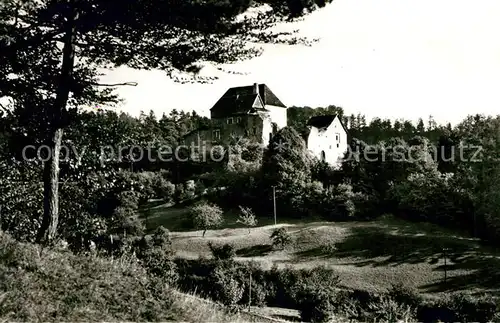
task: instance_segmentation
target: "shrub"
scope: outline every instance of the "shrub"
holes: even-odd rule
[[[195,182],[192,180],[190,180],[185,183],[184,199],[193,199],[196,193],[196,189]]]
[[[437,321],[446,322],[457,322],[458,320],[454,312],[439,302],[424,302],[417,310],[416,318],[420,322],[439,322]]]
[[[465,322],[491,322],[495,314],[499,310],[497,302],[491,296],[482,296],[478,297],[459,293],[446,298],[442,299],[435,304],[439,307],[444,308],[450,311],[458,321]]]
[[[299,280],[299,272],[288,265],[285,269],[280,269],[274,264],[270,271],[266,273],[267,281],[271,283],[268,301],[269,306],[278,307],[290,308],[294,308],[296,303],[296,299],[293,288]]]
[[[340,281],[338,275],[333,271],[325,267],[318,267],[311,269],[296,270],[290,267],[279,269],[275,265],[271,270],[265,273],[265,280],[269,283],[268,290],[268,305],[272,306],[290,308],[301,308],[308,307],[308,297],[319,297],[316,293],[320,295],[335,295],[336,291],[336,287]]]
[[[352,291],[343,290],[336,293],[335,303],[334,305],[336,314],[345,318],[353,320],[358,320],[362,317],[365,317],[364,312],[363,305],[362,301],[354,296]]]
[[[132,179],[133,179],[132,183],[135,187],[135,190],[140,193],[140,199],[139,200],[141,204],[154,197],[155,196],[154,183],[155,179],[157,175],[152,172],[140,172],[138,173],[132,173]]]
[[[177,268],[171,257],[162,250],[158,248],[154,248],[143,253],[141,259],[141,263],[148,271],[151,275],[159,277],[170,284],[174,284],[178,278]]]
[[[312,293],[324,293],[328,295],[336,294],[337,290],[337,287],[340,282],[340,278],[334,271],[323,266],[321,266],[311,269],[304,269],[297,272],[298,278],[292,288],[292,292],[295,299],[300,300],[305,298],[302,294]]]
[[[103,258],[78,255],[67,253],[61,254],[50,249],[45,249],[41,253],[39,246],[19,243],[0,232],[0,289],[2,293],[0,311],[0,317],[7,321],[174,321],[171,305],[175,299],[170,290],[151,276],[131,258],[124,257],[116,261],[109,261]]]
[[[228,267],[224,265],[218,265],[214,270],[211,277],[213,282],[213,295],[216,300],[228,306],[235,305],[242,299],[243,293],[243,286],[241,282],[236,279],[236,275],[233,266]]]
[[[460,293],[445,297],[435,301],[431,301],[423,302],[418,308],[416,318],[420,321],[434,321],[438,320],[446,322],[454,322],[458,321],[465,322],[488,322],[495,321],[495,316],[498,315],[499,307],[497,301],[490,296],[473,296]]]
[[[272,291],[270,287],[271,283],[265,280],[265,276],[263,271],[259,268],[255,268],[250,264],[246,264],[242,271],[242,281],[245,281],[245,287],[243,295],[241,302],[243,304],[247,304],[251,301],[251,305],[258,306],[265,306],[267,302]],[[251,274],[251,288],[249,288],[250,276]]]
[[[395,214],[415,221],[426,221],[435,223],[441,225],[469,229],[475,227],[474,219],[471,215],[473,211],[473,200],[466,194],[459,189],[457,191],[457,186],[462,184],[457,183],[455,179],[447,174],[442,174],[437,171],[432,171],[423,173],[411,173],[406,180],[395,184],[388,192],[389,195],[395,206],[396,210]]]
[[[178,268],[179,275],[178,287],[182,290],[188,293],[196,292],[204,296],[213,297],[213,284],[211,280],[211,274],[215,267],[215,263],[212,259],[202,258],[194,260],[188,260],[178,258],[174,260]]]
[[[244,290],[242,298],[239,303],[247,306],[250,300],[251,305],[260,306],[265,305],[271,292],[271,282],[267,280],[266,271],[262,270],[259,264],[255,262],[247,262],[243,263],[233,263],[236,269],[235,274],[237,279],[242,285]],[[251,283],[251,290],[250,287],[250,281]]]
[[[270,237],[272,241],[273,246],[283,249],[292,242],[291,235],[289,234],[285,228],[281,227],[282,228],[275,229],[272,233]]]
[[[243,296],[241,300],[241,304],[248,304],[249,298],[252,306],[265,306],[268,295],[267,284],[262,284],[252,281],[251,286],[251,291],[246,283]]]
[[[236,253],[234,246],[227,244],[226,244],[219,246],[215,245],[211,242],[209,242],[208,245],[214,258],[214,259],[221,260],[231,260],[235,257]]]
[[[194,191],[195,195],[200,196],[204,194],[206,189],[206,188],[202,181],[201,180],[197,180],[195,184],[195,189]]]
[[[302,320],[308,322],[325,322],[331,320],[335,307],[335,301],[337,294],[336,288],[340,281],[339,276],[333,271],[325,267],[317,267],[317,268],[306,270],[301,270],[299,273],[300,276],[292,290],[297,303],[297,307],[300,311]]]
[[[377,301],[369,303],[367,310],[363,318],[359,318],[364,321],[387,322],[396,322],[403,321],[405,322],[414,321],[414,311],[409,305],[405,304],[401,304],[386,295],[387,296],[380,297]]]
[[[291,195],[289,200],[290,204],[289,206],[293,206],[295,212],[293,213],[298,213],[299,216],[308,216],[312,217],[319,213],[320,215],[323,211],[322,207],[322,202],[325,197],[325,192],[322,182],[316,181],[314,182],[309,182],[302,185],[291,186],[287,188],[287,194]]]
[[[190,216],[192,224],[195,228],[203,230],[203,238],[207,230],[210,229],[219,227],[223,222],[223,211],[217,206],[213,204],[205,203],[201,203],[191,208],[190,212]]]
[[[120,206],[126,208],[135,210],[138,209],[139,201],[139,193],[135,191],[123,191],[118,194],[117,200]]]
[[[304,322],[326,322],[330,321],[333,315],[334,309],[334,300],[333,302],[334,295],[321,291],[308,290],[307,292],[302,295],[303,296],[302,300],[298,303],[298,309],[300,312],[301,320]]]
[[[159,277],[171,284],[175,283],[178,278],[177,268],[172,259],[174,252],[171,245],[171,241],[169,231],[162,227],[158,227],[154,233],[150,236],[145,235],[134,243],[134,250],[138,259],[151,275]]]
[[[114,210],[112,219],[111,232],[118,233],[123,233],[131,235],[139,235],[143,234],[144,230],[144,224],[140,221],[139,216],[136,210],[127,207],[123,207],[119,206]]]
[[[181,202],[185,197],[185,189],[183,184],[176,184],[175,187],[174,197],[174,201],[177,203]]]
[[[405,304],[409,306],[415,310],[422,302],[422,297],[418,293],[416,289],[408,287],[401,283],[392,285],[388,292],[388,296],[395,301],[400,304]]]
[[[333,204],[334,216],[338,219],[342,220],[352,218],[356,213],[356,205],[354,201],[356,195],[353,191],[351,185],[344,184],[340,184],[332,190],[330,200]]]
[[[249,232],[250,234],[250,229],[251,227],[255,227],[257,224],[257,220],[255,215],[251,209],[251,208],[239,206],[240,211],[240,215],[236,223],[240,223],[248,227]]]
[[[89,243],[92,240],[97,240],[99,236],[105,234],[108,230],[106,220],[93,214],[86,212],[81,212],[76,216],[71,217],[67,216],[63,217],[65,221],[63,226],[61,226],[60,234],[68,243],[68,247],[75,253],[88,251]]]
[[[153,187],[155,192],[156,197],[159,198],[163,199],[167,202],[169,202],[173,201],[175,190],[175,185],[170,182],[163,177],[159,175],[157,176],[156,176],[153,183]]]

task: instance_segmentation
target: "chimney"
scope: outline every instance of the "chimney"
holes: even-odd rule
[[[259,94],[259,85],[258,83],[254,83],[253,86],[253,94]]]

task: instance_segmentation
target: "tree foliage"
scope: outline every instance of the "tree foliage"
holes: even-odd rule
[[[313,164],[313,159],[308,151],[304,141],[294,128],[289,127],[285,127],[278,132],[271,140],[268,148],[265,152],[263,158],[263,164],[261,170],[263,178],[262,186],[262,192],[270,198],[272,195],[272,186],[274,186],[276,191],[276,199],[279,205],[281,211],[291,215],[302,210],[301,201],[306,184],[311,181],[311,167]]]
[[[99,84],[100,69],[125,65],[135,68],[148,69],[160,69],[179,80],[178,72],[196,73],[200,71],[203,62],[226,63],[258,55],[261,49],[246,45],[250,42],[278,42],[295,43],[300,40],[290,34],[274,32],[268,29],[281,21],[302,15],[306,9],[310,11],[325,4],[324,0],[315,2],[299,0],[291,1],[208,1],[98,0],[83,1],[79,0],[6,0],[0,6],[0,98],[9,98],[17,118],[25,129],[31,129],[40,142],[51,148],[53,152],[44,165],[44,214],[38,236],[38,241],[49,242],[55,237],[59,221],[59,156],[63,138],[63,130],[71,123],[77,109],[80,105],[111,104],[118,101],[109,84]],[[241,15],[251,8],[267,3],[269,10],[258,10],[252,15]],[[199,77],[195,81],[202,82],[207,80]]]
[[[281,227],[281,228],[276,229],[271,233],[270,238],[272,240],[272,244],[278,248],[283,249],[291,243],[292,241],[291,235],[288,232],[285,227]]]
[[[203,230],[203,235],[204,237],[207,230],[216,228],[220,226],[224,221],[223,216],[223,212],[217,205],[206,203],[202,203],[195,206],[190,209],[190,214],[192,222],[194,227]]]
[[[240,212],[237,222],[242,224],[248,227],[249,228],[249,232],[250,234],[250,229],[251,227],[255,227],[257,224],[257,220],[256,216],[252,210],[251,208],[247,207],[239,206]]]

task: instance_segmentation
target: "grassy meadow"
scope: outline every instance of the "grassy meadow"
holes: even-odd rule
[[[331,222],[291,220],[279,219],[276,226],[272,217],[260,218],[257,227],[248,229],[236,222],[237,212],[226,212],[224,226],[218,230],[208,230],[204,238],[202,232],[190,229],[186,220],[188,216],[188,208],[153,205],[148,212],[147,226],[152,229],[160,224],[170,230],[174,248],[178,257],[190,259],[211,255],[208,242],[219,244],[230,244],[235,247],[238,261],[256,261],[265,268],[269,268],[274,264],[280,267],[289,266],[297,268],[312,268],[322,265],[335,269],[340,276],[342,287],[372,291],[386,291],[393,283],[403,283],[408,286],[415,287],[423,294],[436,294],[467,290],[473,293],[498,292],[500,285],[500,275],[497,270],[500,265],[500,254],[497,250],[481,245],[480,241],[428,223],[413,223],[389,217],[375,221],[361,222]],[[281,226],[286,227],[293,239],[293,244],[283,250],[273,250],[269,236],[274,229]]]

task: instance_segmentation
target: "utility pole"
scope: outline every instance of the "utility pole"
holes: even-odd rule
[[[477,227],[476,214],[477,213],[473,212],[473,236],[475,239],[478,235],[477,234]]]
[[[446,285],[447,275],[447,259],[446,261],[447,256],[446,252],[446,248],[443,249],[444,253],[444,282]]]
[[[276,206],[276,200],[275,191],[275,187],[274,185],[272,186],[273,190],[273,199],[274,215],[274,220],[276,226],[277,223]]]
[[[252,279],[252,275],[250,270],[249,277],[249,296],[248,307],[249,311],[251,307],[251,291]]]

